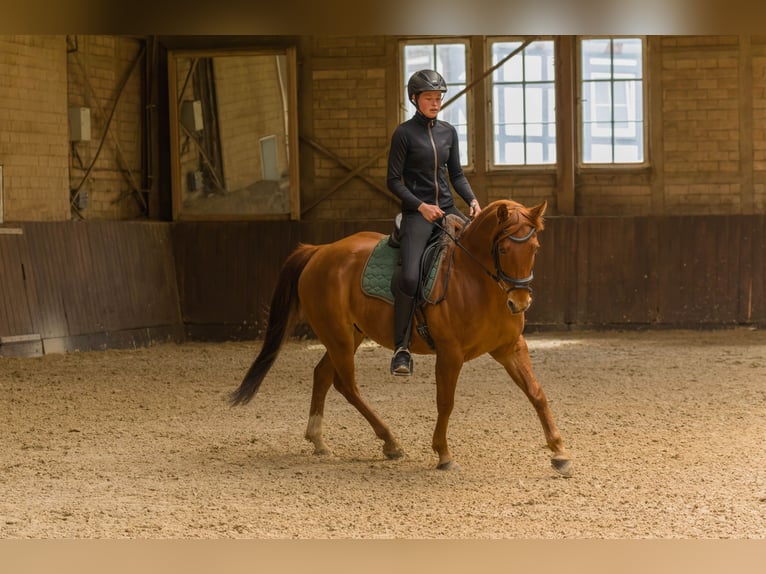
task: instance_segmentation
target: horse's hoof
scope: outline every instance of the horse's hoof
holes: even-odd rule
[[[565,455],[554,455],[551,460],[552,467],[562,476],[568,478],[572,476],[572,461]]]
[[[401,459],[404,455],[403,449],[398,448],[390,450],[384,450],[384,454],[388,460],[396,460]]]
[[[442,463],[437,466],[437,470],[450,471],[460,471],[460,466],[456,462],[452,461],[448,461],[443,463]]]
[[[331,452],[328,448],[324,447],[319,447],[321,448],[315,448],[314,452],[312,453],[316,456],[326,456],[331,454]]]

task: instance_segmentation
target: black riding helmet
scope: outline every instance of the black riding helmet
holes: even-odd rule
[[[426,91],[440,91],[443,95],[447,90],[447,84],[443,77],[436,71],[426,69],[415,72],[410,78],[407,85],[408,93],[408,99],[416,106],[416,99],[419,94]]]

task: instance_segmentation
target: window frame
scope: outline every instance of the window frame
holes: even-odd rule
[[[647,74],[649,70],[648,53],[648,41],[646,35],[584,35],[577,36],[574,49],[575,69],[576,119],[574,127],[575,139],[575,159],[578,170],[583,172],[626,171],[635,172],[644,171],[651,168],[649,116],[649,98],[650,94]],[[582,56],[582,41],[599,39],[609,40],[626,39],[632,39],[641,40],[641,73],[642,117],[643,158],[642,162],[585,162],[584,125],[584,97],[583,88],[584,84]],[[613,85],[614,77],[610,80]]]
[[[400,87],[397,91],[397,124],[409,119],[413,116],[415,109],[406,96],[406,85],[409,78],[405,76],[405,47],[410,46],[433,46],[452,44],[463,44],[465,52],[465,87],[470,86],[472,77],[472,47],[471,38],[467,36],[438,36],[418,37],[401,37],[397,43],[397,74],[401,82]],[[476,152],[475,147],[475,137],[473,105],[473,90],[468,89],[463,95],[466,102],[466,130],[465,141],[461,143],[461,148],[465,144],[464,152],[467,158],[467,163],[461,164],[464,172],[471,173],[475,171]],[[458,93],[448,90],[443,101],[448,101]],[[449,87],[453,84],[450,79],[445,77]],[[443,119],[441,112],[438,118]]]
[[[556,149],[556,159],[553,163],[527,164],[501,164],[495,163],[494,111],[495,107],[493,73],[488,74],[485,79],[485,99],[486,150],[486,171],[498,173],[515,171],[529,173],[542,173],[547,174],[555,172],[560,161],[559,153],[560,123],[561,119],[557,113],[559,93],[561,89],[557,67],[558,47],[558,36],[552,35],[536,36],[532,42],[544,41],[553,43],[554,71],[553,80],[554,114],[552,123],[555,127]],[[510,35],[512,36],[486,36],[485,41],[485,66],[487,70],[493,66],[492,53],[493,44],[505,42],[518,42],[522,44],[530,38],[529,36]],[[526,85],[526,81],[522,85]]]

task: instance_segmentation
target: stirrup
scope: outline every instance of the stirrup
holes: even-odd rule
[[[412,374],[413,370],[413,362],[409,350],[403,347],[399,347],[394,354],[391,363],[391,374],[399,376],[408,376]]]

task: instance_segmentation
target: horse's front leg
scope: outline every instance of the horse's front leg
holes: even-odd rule
[[[490,353],[493,358],[502,364],[511,377],[526,395],[534,407],[541,422],[544,432],[547,444],[553,453],[551,461],[554,469],[564,476],[571,476],[571,458],[564,448],[561,435],[556,425],[545,394],[535,377],[532,371],[528,348],[525,340],[521,334],[515,344],[501,348]]]
[[[454,461],[447,442],[447,431],[449,418],[453,409],[456,385],[463,363],[462,355],[455,353],[449,353],[441,349],[437,354],[435,372],[437,391],[437,420],[432,441],[432,447],[439,457],[437,468],[441,470],[459,470],[459,465]]]

